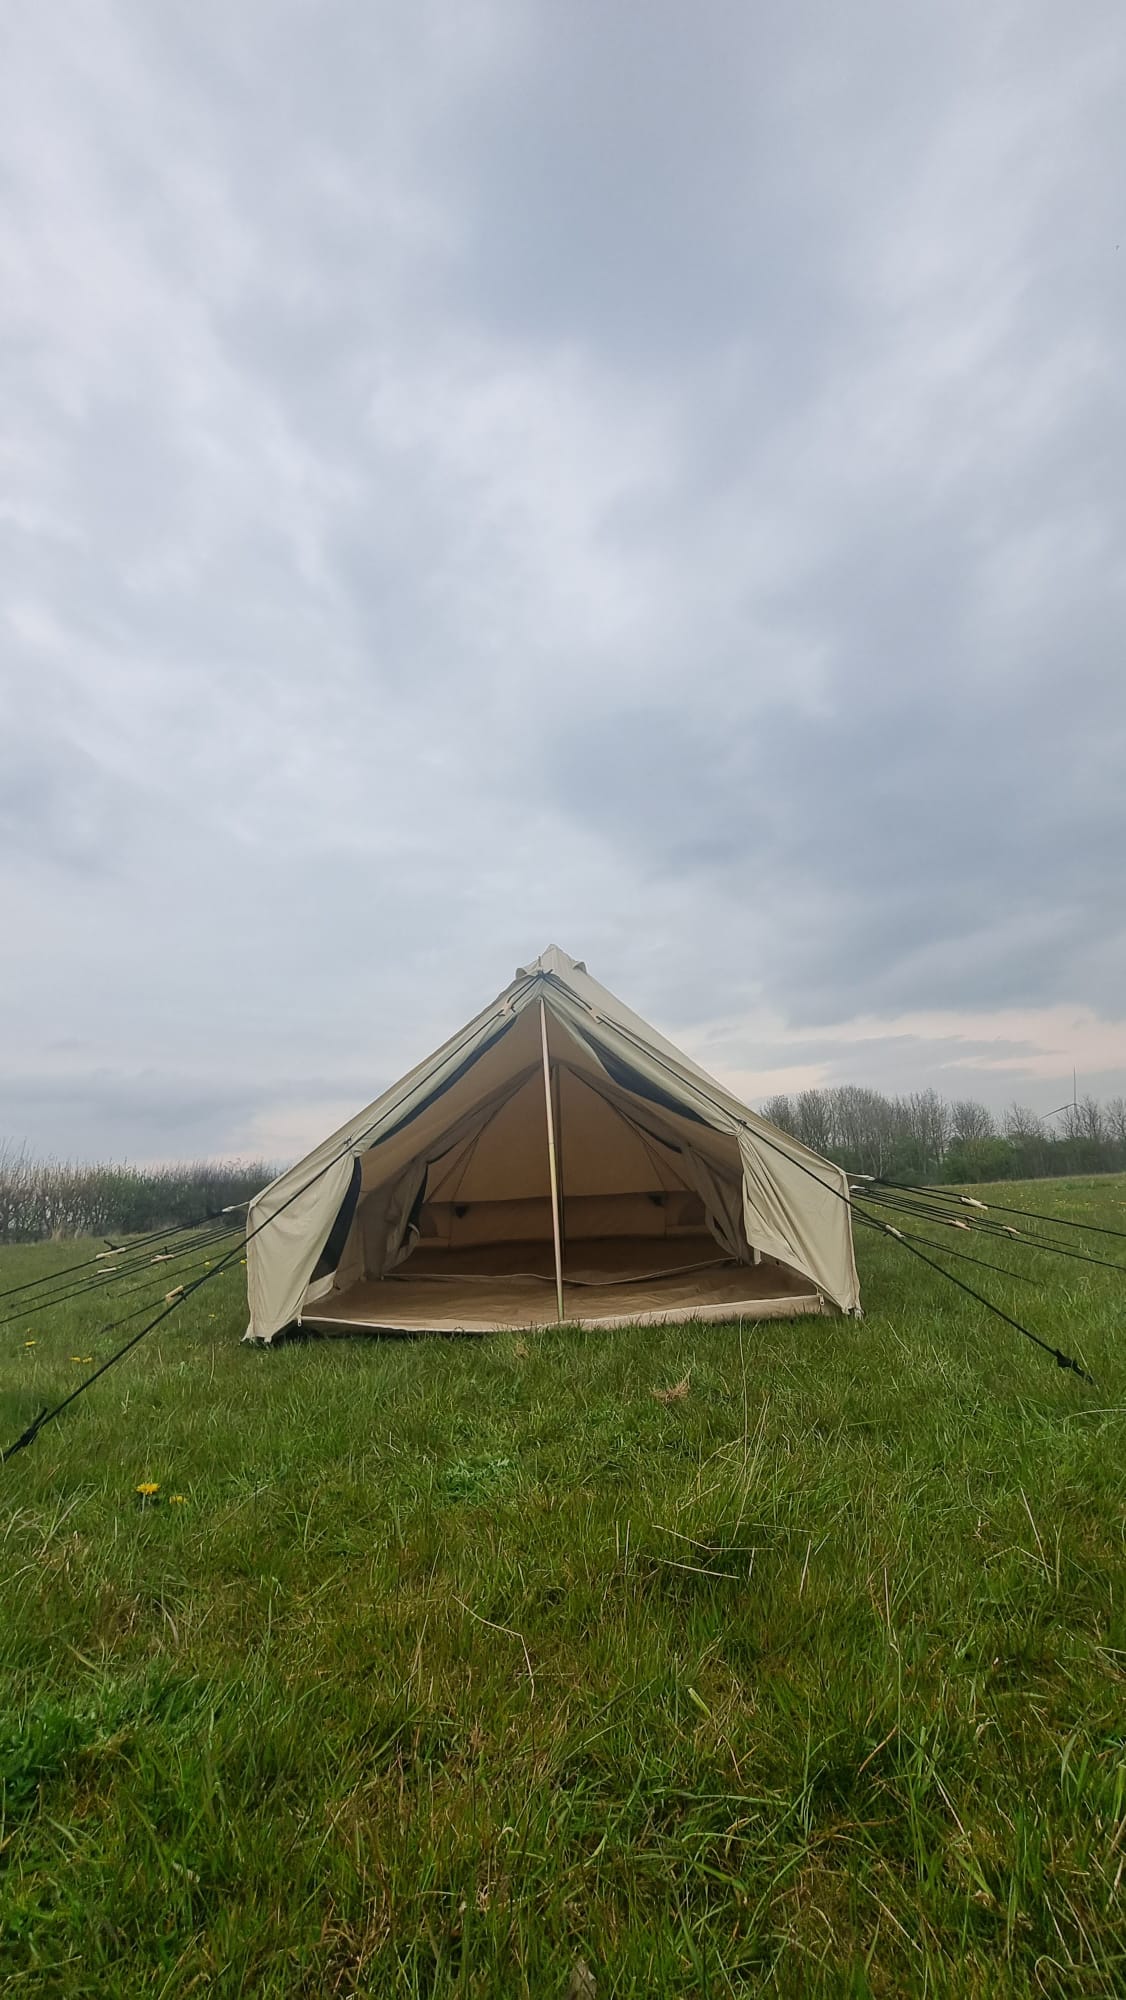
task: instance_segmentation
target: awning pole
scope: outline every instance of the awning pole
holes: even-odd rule
[[[557,1160],[545,1003],[541,996],[540,1003],[541,1039],[553,1229],[557,1304],[560,1324],[564,1318],[562,1247]]]

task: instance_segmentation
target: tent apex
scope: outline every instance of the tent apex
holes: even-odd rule
[[[583,962],[575,960],[555,944],[549,944],[547,948],[533,961],[526,967],[517,968],[517,978],[524,977],[537,973],[552,973],[565,978],[572,972],[586,973],[587,968]]]

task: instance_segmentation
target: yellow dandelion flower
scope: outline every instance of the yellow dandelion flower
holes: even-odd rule
[[[27,1339],[22,1345],[26,1348],[34,1347],[38,1342],[34,1339]]]
[[[180,1493],[173,1493],[169,1495],[169,1504],[179,1505],[186,1504],[186,1496]]]
[[[136,1486],[135,1490],[137,1494],[144,1498],[150,1498],[156,1495],[159,1491],[159,1483],[153,1482],[142,1482]]]

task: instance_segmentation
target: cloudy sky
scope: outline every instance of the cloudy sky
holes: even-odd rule
[[[69,1156],[293,1155],[446,1036],[552,939],[746,1095],[838,1079],[1053,1107],[1071,1088],[1126,1089],[1126,27],[1119,1],[707,4],[394,0],[10,0],[0,36],[0,1135]]]

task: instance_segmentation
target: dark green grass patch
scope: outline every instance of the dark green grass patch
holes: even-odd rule
[[[406,1343],[320,1342],[260,1353],[242,1347],[241,1269],[202,1292],[0,1476],[0,1992],[31,1996],[550,1996],[582,1991],[581,1960],[601,1995],[1114,1995],[1126,1989],[1126,1385],[1123,1281],[1108,1271],[1039,1258],[1034,1287],[996,1284],[996,1297],[1090,1367],[1098,1387],[1075,1382],[886,1242],[861,1238],[867,1319]],[[109,1350],[91,1303],[0,1328],[0,1410],[7,1437]],[[1126,1183],[1109,1180],[1004,1191],[1001,1198],[1126,1227]],[[75,1258],[71,1244],[0,1255],[0,1286]],[[688,1376],[688,1397],[663,1405],[651,1394]]]

